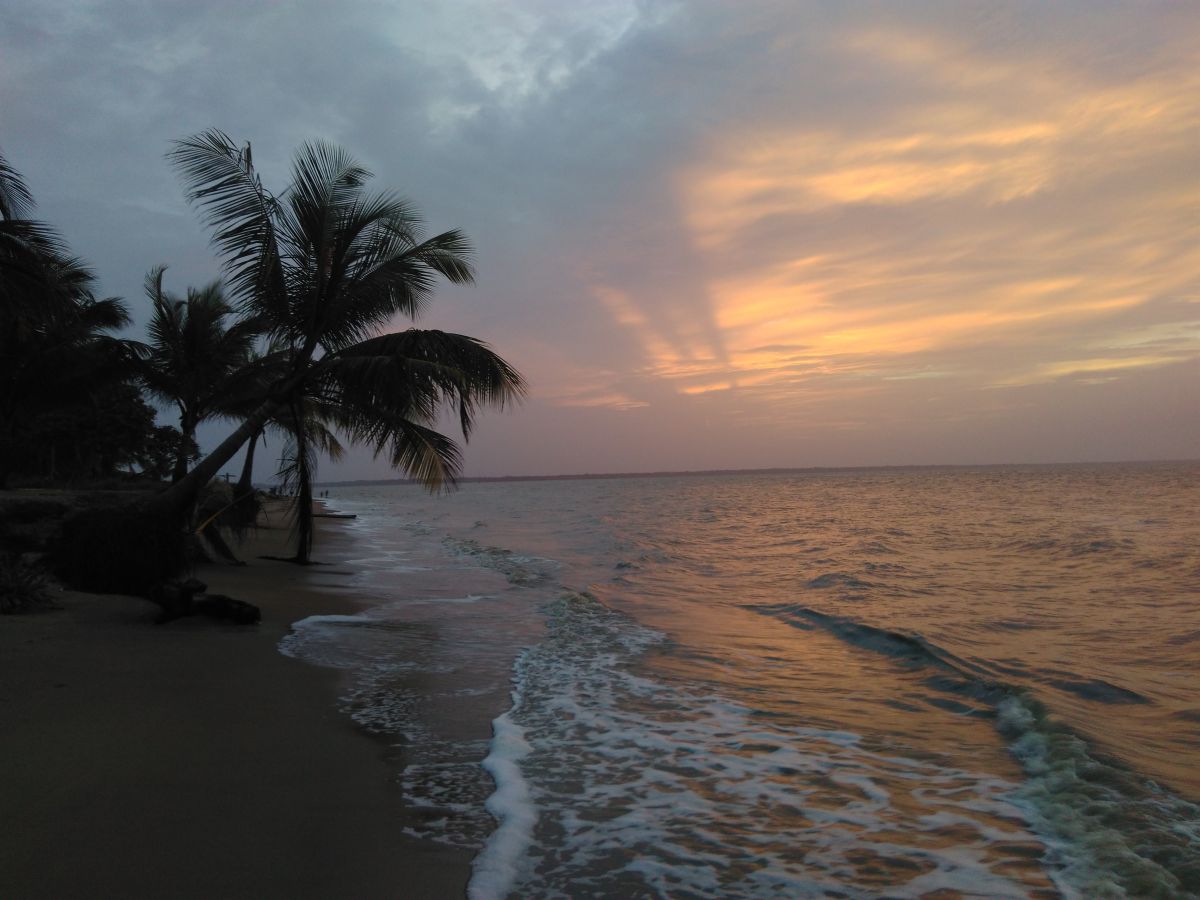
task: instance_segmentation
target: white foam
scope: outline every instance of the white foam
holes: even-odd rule
[[[1021,811],[1008,800],[1016,785],[1002,778],[864,748],[860,736],[846,731],[775,725],[728,698],[648,677],[629,665],[662,637],[584,596],[555,603],[547,639],[521,655],[513,709],[497,720],[493,750],[486,765],[498,784],[489,807],[502,823],[477,861],[469,895],[475,900],[528,893],[536,869],[536,892],[546,896],[610,896],[634,889],[660,895],[749,897],[794,890],[812,895],[857,884],[873,864],[894,866],[889,894],[915,897],[920,891],[980,884],[996,895],[1019,896],[1029,887],[1000,867],[1005,855],[991,850],[997,843],[1034,843]],[[944,832],[970,830],[976,835],[968,851],[945,846]]]
[[[481,764],[495,781],[496,789],[486,802],[486,807],[499,823],[483,850],[473,861],[473,873],[467,890],[470,900],[490,900],[507,896],[521,872],[521,863],[532,842],[533,829],[537,821],[537,809],[531,798],[529,787],[521,771],[520,762],[531,750],[524,731],[513,719],[513,712],[521,703],[520,681],[513,695],[513,708],[493,721],[493,737],[488,755]]]
[[[297,621],[292,624],[293,630],[323,624],[356,624],[366,621],[368,617],[363,614],[328,614],[326,615],[313,615]]]
[[[1041,707],[1022,695],[1013,695],[998,703],[997,726],[1010,741],[1009,748],[1028,775],[1016,796],[1049,848],[1050,874],[1065,897],[1125,896],[1129,885],[1161,896],[1182,896],[1182,886],[1176,875],[1147,852],[1146,848],[1167,848],[1181,869],[1196,859],[1196,838],[1200,831],[1200,807],[1091,756],[1086,742],[1048,718]]]
[[[331,630],[328,626],[348,625],[355,626],[365,624],[370,620],[362,613],[350,615],[313,615],[292,623],[292,631],[278,642],[277,648],[281,654],[310,663],[335,668],[350,668],[351,664],[346,660],[335,655],[318,650],[316,645],[324,643]]]
[[[422,838],[480,853],[498,830],[490,867],[478,881],[478,890],[491,892],[507,878],[505,867],[515,864],[533,826],[522,807],[522,782],[517,762],[521,756],[522,731],[515,721],[496,719],[492,741],[476,733],[499,710],[493,707],[520,648],[542,627],[535,610],[547,593],[530,594],[547,576],[528,567],[552,570],[554,563],[494,548],[478,548],[485,558],[461,553],[431,525],[398,517],[393,511],[363,504],[356,507],[354,558],[342,564],[361,571],[354,577],[377,606],[353,615],[317,615],[298,621],[278,646],[281,654],[347,672],[338,706],[360,726],[386,738],[403,738],[405,767],[396,775],[407,805],[422,810],[421,821],[412,831]],[[480,697],[490,710],[482,721],[469,724],[471,739],[466,739],[456,700]],[[475,588],[477,582],[491,587],[502,580],[492,572],[480,572],[481,563],[508,576],[511,587],[499,594]],[[428,573],[411,580],[398,574],[408,572]],[[457,573],[470,572],[466,583]],[[491,753],[487,767],[479,761]]]

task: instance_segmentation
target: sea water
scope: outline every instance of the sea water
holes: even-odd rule
[[[469,483],[450,496],[431,496],[412,486],[334,488],[332,502],[356,518],[358,590],[378,605],[358,616],[317,617],[297,623],[282,650],[350,673],[344,707],[362,726],[401,743],[406,766],[397,774],[428,838],[476,850],[471,897],[855,897],[980,896],[1200,896],[1200,468],[1195,463],[1128,465],[823,471]]]

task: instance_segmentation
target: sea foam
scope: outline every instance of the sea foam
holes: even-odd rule
[[[1033,843],[1022,814],[1008,799],[1017,786],[1003,779],[866,749],[858,735],[846,731],[778,726],[738,702],[639,673],[635,663],[664,637],[583,594],[572,594],[548,605],[549,633],[544,641],[526,650],[517,663],[513,709],[498,719],[487,765],[498,785],[489,805],[500,824],[476,862],[469,896],[481,899],[533,893],[540,896],[633,895],[751,897],[772,894],[816,895],[852,884],[870,871],[888,870],[892,896],[976,886],[996,895],[1022,895],[1023,885],[1003,872],[989,846]],[[914,820],[899,811],[892,790],[908,795],[923,815]],[[943,834],[977,835],[977,847],[946,847]],[[846,799],[829,802],[831,784]],[[892,838],[908,828],[903,844]]]
[[[494,735],[488,755],[481,765],[493,778],[496,788],[486,801],[486,809],[498,821],[498,826],[472,864],[473,873],[468,889],[469,900],[491,900],[507,896],[520,873],[522,861],[532,841],[532,833],[537,820],[537,810],[520,767],[521,762],[531,750],[524,731],[513,719],[513,713],[521,704],[521,679],[518,673],[513,694],[513,709],[493,720]],[[516,672],[521,672],[522,655],[515,664]]]

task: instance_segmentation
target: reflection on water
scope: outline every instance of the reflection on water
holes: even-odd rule
[[[373,589],[397,601],[378,616],[420,624],[437,637],[417,652],[410,637],[368,653],[373,660],[404,658],[448,689],[488,692],[513,674],[515,706],[505,722],[519,754],[493,743],[489,765],[505,791],[492,812],[511,826],[482,855],[474,889],[520,895],[823,896],[914,896],[938,890],[1011,896],[1045,894],[1185,896],[1200,890],[1200,771],[1192,764],[1200,739],[1200,575],[1197,468],[1188,464],[877,471],[469,484],[447,499],[400,487],[342,491],[337,500],[358,513],[377,551],[419,555],[425,574],[405,573],[394,558],[368,570]],[[445,705],[405,714],[453,743]],[[450,784],[484,751],[460,740]],[[482,779],[447,816],[475,816]],[[430,737],[428,767],[450,751]],[[434,603],[466,592],[483,599],[473,604]],[[342,628],[333,643],[356,640]],[[478,827],[465,842],[484,843]]]

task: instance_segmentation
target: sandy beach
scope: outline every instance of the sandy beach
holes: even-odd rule
[[[345,585],[348,571],[337,564],[352,542],[338,521],[320,518],[315,557],[328,565],[305,568],[258,558],[262,554],[285,554],[287,527],[276,504],[265,527],[238,550],[246,567],[204,566],[195,573],[214,591],[256,603],[264,616],[260,626],[230,626],[197,616],[155,626],[156,607],[141,599],[65,592],[57,597],[60,612],[0,618],[0,806],[5,826],[0,848],[0,895],[9,898],[138,897],[462,897],[469,872],[469,854],[415,840],[404,833],[411,819],[394,779],[396,750],[359,731],[336,707],[340,674],[282,656],[275,647],[292,622],[309,615],[352,612],[362,607]]]

